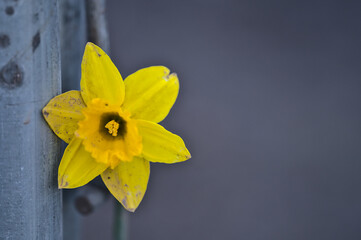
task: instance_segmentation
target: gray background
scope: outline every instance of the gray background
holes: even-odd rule
[[[197,240],[201,239],[298,240],[361,239],[361,53],[361,1],[231,1],[127,0],[121,1],[109,0],[107,9],[111,40],[112,58],[124,77],[140,68],[153,65],[165,65],[179,75],[181,87],[179,97],[170,114],[162,125],[183,137],[193,157],[189,162],[172,165],[152,164],[147,194],[135,214],[129,214],[130,240]],[[110,201],[85,220],[85,239],[110,239],[112,205]]]

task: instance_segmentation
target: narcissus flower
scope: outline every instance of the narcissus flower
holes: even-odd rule
[[[86,46],[82,62],[81,91],[70,91],[55,97],[44,107],[43,112],[44,117],[56,135],[69,144],[64,153],[58,171],[58,182],[59,188],[76,188],[84,185],[99,175],[115,198],[129,211],[135,211],[142,199],[146,190],[150,172],[150,162],[173,163],[184,161],[190,158],[190,154],[181,138],[165,129],[157,123],[161,121],[167,116],[177,97],[179,89],[179,82],[176,74],[170,72],[165,66],[155,66],[142,69],[128,76],[124,81],[109,57],[96,45],[89,42]]]

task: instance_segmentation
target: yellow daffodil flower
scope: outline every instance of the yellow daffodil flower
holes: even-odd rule
[[[69,144],[64,153],[58,171],[58,182],[59,188],[75,188],[85,185],[99,174],[113,196],[129,211],[134,212],[140,203],[146,190],[150,172],[150,162],[173,163],[184,161],[190,158],[190,154],[181,138],[157,124],[167,116],[177,97],[179,89],[179,82],[176,74],[170,72],[165,66],[155,66],[142,69],[130,75],[123,81],[122,77],[106,53],[96,45],[88,43],[85,49],[81,67],[81,91],[70,91],[55,97],[44,107],[43,112],[44,117],[56,135]]]

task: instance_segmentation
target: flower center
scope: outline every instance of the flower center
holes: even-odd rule
[[[110,134],[115,137],[116,135],[117,137],[119,127],[119,123],[118,123],[113,120],[112,120],[106,124],[105,127],[106,128],[108,129],[109,134]]]
[[[116,112],[109,112],[102,114],[100,117],[100,122],[99,131],[102,135],[110,140],[111,139],[115,140],[116,137],[116,139],[120,138],[124,139],[125,136],[127,131],[126,124],[127,122]]]
[[[137,122],[130,118],[130,113],[123,110],[118,106],[111,105],[104,100],[96,98],[87,103],[87,107],[81,111],[85,118],[78,122],[78,128],[75,135],[83,140],[83,145],[86,151],[90,152],[92,156],[97,162],[107,164],[112,170],[121,162],[128,162],[132,161],[134,156],[139,156],[142,151],[142,139],[138,131]]]

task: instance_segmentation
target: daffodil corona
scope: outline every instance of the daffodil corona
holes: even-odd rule
[[[96,45],[89,42],[86,46],[82,62],[81,91],[70,91],[55,97],[44,107],[43,112],[44,117],[56,135],[69,144],[64,153],[58,171],[58,180],[59,188],[76,188],[86,184],[100,174],[106,186],[116,199],[129,211],[134,212],[140,203],[146,190],[150,172],[149,162],[174,163],[184,161],[190,158],[190,154],[181,138],[165,129],[157,123],[161,121],[167,116],[177,97],[179,89],[179,82],[176,74],[170,72],[165,66],[155,66],[142,69],[130,75],[123,81],[122,77],[108,56]]]

